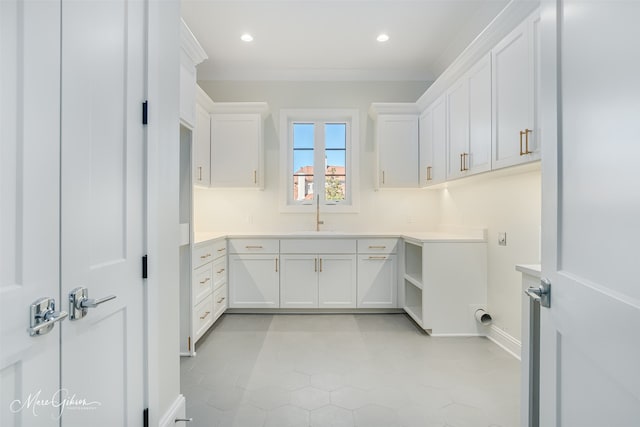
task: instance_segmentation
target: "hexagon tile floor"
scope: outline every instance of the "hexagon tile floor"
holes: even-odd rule
[[[278,315],[251,315],[225,314],[196,347],[197,357],[181,359],[181,389],[186,398],[187,415],[195,420],[188,427],[453,427],[516,427],[519,421],[519,361],[485,338],[433,338],[418,330],[409,318],[402,314]]]

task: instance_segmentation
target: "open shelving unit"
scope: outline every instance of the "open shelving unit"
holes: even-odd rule
[[[404,262],[405,260],[403,281],[405,300],[403,308],[412,319],[421,327],[425,329],[425,320],[423,306],[423,255],[423,248],[421,244],[405,240],[404,245]]]

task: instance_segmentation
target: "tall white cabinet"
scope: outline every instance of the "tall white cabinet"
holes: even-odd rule
[[[523,22],[492,49],[493,101],[493,143],[492,160],[494,169],[511,166],[540,159],[540,145],[539,116],[537,108],[539,103],[540,53],[540,15],[536,13]]]
[[[207,94],[200,87],[196,85],[196,103],[195,107],[196,111],[194,137],[193,172],[193,181],[195,186],[209,187],[211,176],[211,114],[214,104]]]
[[[484,172],[491,169],[491,60],[488,54],[476,64],[451,87],[446,93],[448,118],[447,122],[448,144],[448,156],[447,179],[452,179],[476,173]]]
[[[251,188],[264,189],[264,155],[263,122],[268,113],[268,107],[266,103],[258,102],[248,103],[214,103],[211,119],[210,164],[211,164],[210,187]]]
[[[446,97],[442,96],[430,106],[421,115],[419,121],[419,132],[420,186],[423,187],[438,184],[446,180],[446,161],[447,127]]]

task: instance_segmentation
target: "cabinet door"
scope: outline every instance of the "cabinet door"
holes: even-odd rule
[[[367,255],[358,257],[358,267],[357,290],[358,308],[397,308],[397,262],[396,255]]]
[[[434,102],[423,114],[420,118],[419,126],[420,142],[420,178],[421,186],[424,187],[440,183],[446,181],[446,146],[447,142],[446,137],[446,98],[443,96]]]
[[[432,109],[428,108],[419,118],[419,156],[420,160],[419,175],[420,185],[422,188],[431,184],[431,176],[433,168],[433,116]]]
[[[317,255],[282,255],[281,260],[280,306],[282,308],[318,308],[318,279],[319,261]]]
[[[460,177],[466,175],[469,140],[469,95],[468,80],[463,77],[452,86],[447,92],[447,105],[448,117],[447,121],[448,139],[448,156],[447,179],[451,179]]]
[[[494,169],[515,165],[537,159],[530,154],[523,154],[526,150],[526,135],[520,134],[528,130],[533,130],[533,113],[534,109],[533,88],[533,72],[532,59],[530,53],[530,22],[526,20],[492,50],[493,98],[493,112],[494,122],[492,162]],[[529,133],[529,147],[532,152],[532,143],[537,137]]]
[[[419,182],[418,170],[419,166],[418,151],[418,115],[379,115],[377,121],[377,136],[379,171],[378,181],[380,188],[414,188],[418,186]]]
[[[196,103],[196,118],[195,137],[194,158],[193,162],[194,184],[200,186],[208,187],[210,184],[210,155],[211,141],[210,114],[201,106]]]
[[[491,170],[491,146],[492,140],[491,103],[491,58],[488,54],[472,68],[467,75],[469,95],[469,144],[467,164],[470,173],[477,173]]]
[[[261,188],[262,176],[262,120],[260,114],[211,114],[211,187]]]
[[[272,255],[235,255],[229,256],[229,276],[230,308],[279,308],[279,290],[278,255]]]
[[[356,308],[356,255],[332,255],[320,254],[319,259],[318,292],[319,296],[319,308]]]
[[[447,124],[446,97],[442,95],[432,106],[432,168],[430,172],[430,184],[436,184],[446,181],[446,176],[447,154],[446,152],[447,144]]]

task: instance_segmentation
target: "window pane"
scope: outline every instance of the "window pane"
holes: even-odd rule
[[[293,123],[293,145],[294,149],[301,148],[308,148],[313,149],[314,145],[314,123]]]
[[[313,200],[314,198],[313,175],[293,175],[293,200],[299,202],[307,200]]]
[[[293,171],[294,175],[303,174],[313,174],[314,156],[314,150],[302,150],[294,149],[293,156]]]
[[[346,150],[325,150],[325,162],[327,169],[327,173],[329,173],[329,169],[335,167],[338,171],[335,173],[341,174],[345,174],[346,156]]]
[[[327,175],[325,182],[325,197],[327,201],[342,201],[346,199],[346,187],[345,182],[347,177],[343,175]]]
[[[346,124],[342,123],[329,123],[325,125],[325,147],[328,149],[346,149]]]

